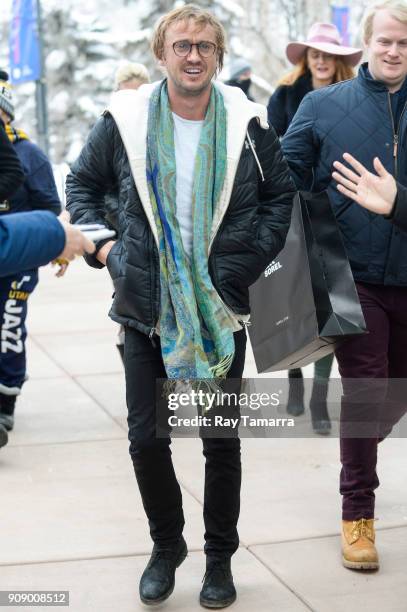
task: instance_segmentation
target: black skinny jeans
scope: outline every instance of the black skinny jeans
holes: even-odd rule
[[[130,448],[130,453],[143,504],[149,523],[151,537],[155,543],[161,546],[171,545],[180,538],[184,525],[181,490],[175,475],[170,450],[171,438],[156,438],[156,417],[155,394],[156,379],[166,377],[159,341],[154,346],[147,336],[131,328],[126,328],[124,355]],[[210,556],[229,557],[237,550],[239,543],[237,525],[240,509],[241,468],[240,451],[240,441],[237,436],[230,438],[203,438],[203,452],[205,459],[204,521],[205,525],[205,553]],[[243,373],[246,347],[246,332],[242,330],[235,334],[235,356],[228,377],[241,378]]]

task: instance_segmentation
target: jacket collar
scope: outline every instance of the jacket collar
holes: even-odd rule
[[[368,63],[366,62],[360,66],[358,73],[358,80],[362,86],[374,92],[390,93],[389,92],[387,85],[381,81],[374,79],[369,70]],[[407,77],[403,83],[401,89],[404,90],[407,86]]]
[[[226,85],[220,82],[215,82],[214,86],[218,88],[223,96],[227,117],[227,154],[228,158],[239,159],[246,135],[248,123],[256,117],[263,129],[268,129],[267,111],[266,107],[262,105],[249,100],[241,89],[236,87]]]
[[[158,234],[150,200],[146,175],[147,159],[147,131],[149,100],[152,93],[159,83],[144,84],[136,90],[121,90],[112,94],[110,104],[104,113],[110,113],[115,121],[124,144],[137,190],[158,246]],[[220,82],[214,82],[214,86],[218,87],[223,96],[227,117],[227,166],[224,186],[213,218],[211,239],[212,243],[228,206],[242,149],[246,136],[248,125],[251,119],[256,118],[264,129],[268,129],[267,110],[265,106],[249,101],[243,92],[239,88],[228,86]]]
[[[131,138],[132,150],[137,155],[146,156],[146,138],[149,100],[152,93],[160,82],[142,85],[138,90],[120,90],[112,94],[110,103],[105,112],[109,112],[116,121],[126,149]],[[247,126],[251,119],[257,118],[263,129],[268,129],[267,110],[265,106],[248,100],[246,96],[239,88],[228,86],[223,83],[215,81],[214,84],[222,93],[226,110],[228,123],[227,130],[227,145],[228,155],[233,157],[240,156],[241,150],[244,140],[240,135],[246,133]]]

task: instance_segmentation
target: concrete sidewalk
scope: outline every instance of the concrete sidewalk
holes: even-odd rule
[[[64,279],[55,279],[50,267],[41,271],[41,282],[30,303],[28,355],[29,380],[18,403],[16,427],[8,446],[0,451],[1,521],[0,590],[70,590],[70,609],[76,612],[131,612],[146,609],[138,600],[138,582],[152,547],[128,452],[123,370],[115,345],[116,327],[107,317],[112,287],[105,271],[93,271],[80,261],[73,264]],[[378,542],[382,568],[376,573],[356,573],[341,567],[339,550],[340,500],[338,492],[338,439],[302,439],[243,439],[242,444],[243,480],[240,526],[241,546],[232,563],[239,598],[231,610],[290,612],[309,610],[321,612],[405,612],[407,608],[407,466],[406,439],[390,439],[380,449],[379,477],[383,483],[377,494]],[[199,439],[176,439],[173,445],[174,461],[183,492],[186,521],[185,536],[191,553],[177,572],[175,592],[160,609],[188,612],[201,609],[197,601],[204,569],[202,504],[203,498],[203,459]],[[255,372],[252,356],[247,357],[247,375]]]

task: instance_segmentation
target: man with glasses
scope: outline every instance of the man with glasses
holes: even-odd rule
[[[222,67],[225,50],[225,33],[219,21],[206,11],[193,5],[185,5],[162,17],[151,41],[154,54],[168,76],[161,82],[114,94],[112,104],[95,126],[67,181],[68,205],[74,222],[103,222],[105,192],[117,184],[119,192],[119,239],[97,244],[97,256],[86,258],[93,267],[108,267],[116,289],[110,317],[125,326],[125,361],[130,451],[154,546],[152,555],[140,581],[140,599],[147,605],[164,601],[173,591],[175,571],[188,554],[182,534],[184,523],[181,492],[171,461],[170,438],[157,438],[155,414],[155,379],[168,378],[169,385],[178,379],[242,378],[246,341],[243,323],[249,315],[248,288],[283,246],[289,226],[294,188],[274,130],[268,129],[266,108],[249,102],[241,90],[212,81]],[[229,559],[239,546],[237,523],[239,514],[241,471],[239,438],[203,437],[203,451],[206,458],[204,504],[206,572],[199,600],[203,606],[220,608],[230,605],[236,597]]]

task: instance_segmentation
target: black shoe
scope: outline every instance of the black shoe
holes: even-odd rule
[[[7,395],[3,393],[0,393],[0,425],[4,427],[7,431],[11,431],[14,426],[14,414],[16,399],[16,395]]]
[[[286,410],[288,414],[295,416],[299,416],[304,413],[304,383],[301,368],[297,368],[288,371],[289,385],[289,391]]]
[[[232,604],[236,599],[236,590],[233,581],[233,577],[231,572],[230,559],[220,559],[207,557],[206,570],[203,580],[203,586],[200,595],[200,605],[207,608],[223,608]]]
[[[187,546],[183,536],[176,545],[169,547],[154,545],[151,557],[149,562],[141,577],[139,588],[140,600],[147,605],[154,605],[162,602],[170,596],[174,588],[175,582],[175,571],[185,559],[187,555]]]
[[[318,382],[314,380],[311,398],[310,401],[310,410],[311,414],[313,431],[320,435],[329,435],[331,431],[331,423],[328,411],[327,402],[328,386],[328,382]]]
[[[1,425],[0,426],[0,448],[4,446],[8,443],[8,434],[6,428]]]

